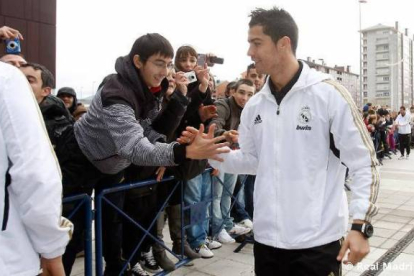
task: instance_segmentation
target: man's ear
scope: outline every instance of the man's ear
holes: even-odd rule
[[[135,66],[137,69],[141,69],[143,65],[143,62],[141,60],[139,55],[134,55],[133,60],[133,62]]]
[[[51,94],[52,88],[50,87],[46,87],[42,88],[42,96],[45,97],[49,96]]]
[[[278,49],[283,51],[290,50],[290,51],[292,50],[291,45],[291,41],[289,37],[287,36],[283,36],[285,37],[280,38],[278,42],[277,43],[277,47],[280,48]]]

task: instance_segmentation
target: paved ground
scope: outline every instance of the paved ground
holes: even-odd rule
[[[343,266],[343,274],[349,276],[359,275],[375,263],[375,261],[392,247],[414,227],[414,157],[410,160],[397,160],[397,156],[393,156],[393,160],[384,160],[384,166],[381,166],[381,185],[378,203],[381,209],[373,222],[375,229],[375,234],[370,240],[371,250],[370,254],[357,266]],[[204,260],[195,260],[193,267],[182,267],[171,274],[175,276],[184,275],[190,276],[223,275],[229,276],[254,275],[254,261],[252,251],[252,245],[248,245],[239,253],[232,253],[238,244],[225,245],[220,249],[214,251],[215,255],[212,259]],[[414,243],[411,243],[392,263],[392,265],[382,272],[380,276],[403,275],[414,275]],[[83,260],[78,258],[72,275],[83,275]],[[169,237],[166,231],[164,236]],[[172,244],[168,240],[167,244]]]

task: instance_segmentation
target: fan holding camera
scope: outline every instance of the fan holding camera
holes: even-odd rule
[[[0,39],[4,41],[6,46],[5,49],[6,54],[1,57],[0,61],[7,63],[19,68],[21,65],[26,63],[23,57],[20,56],[21,50],[20,40],[23,40],[23,37],[19,31],[9,27],[5,26],[0,28]]]

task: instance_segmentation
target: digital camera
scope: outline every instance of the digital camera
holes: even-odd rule
[[[222,58],[214,56],[208,56],[205,54],[198,54],[197,65],[202,66],[206,63],[210,66],[212,66],[212,64],[223,64],[224,62],[224,58]]]
[[[191,72],[184,73],[184,76],[188,79],[189,83],[193,83],[193,82],[197,81],[197,79],[196,75],[194,71],[189,71]]]
[[[9,54],[17,54],[21,53],[21,49],[20,42],[19,38],[15,38],[13,39],[9,39],[5,40],[6,48],[6,53]]]

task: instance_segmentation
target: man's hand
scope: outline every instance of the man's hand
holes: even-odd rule
[[[200,117],[202,122],[204,122],[210,119],[219,117],[218,116],[217,111],[217,107],[214,105],[212,105],[204,106],[202,103],[198,111],[199,111],[199,115]]]
[[[200,83],[199,88],[200,92],[204,93],[206,92],[208,88],[208,84],[210,79],[209,68],[208,70],[207,65],[206,63],[204,67],[198,66],[197,65],[194,69],[195,74],[196,73],[197,78]]]
[[[369,244],[368,239],[366,239],[360,231],[351,230],[346,238],[343,243],[341,249],[337,258],[338,261],[343,261],[343,264],[351,264],[355,265],[361,261],[370,251],[370,247]],[[349,252],[346,251],[349,249]]]
[[[190,127],[186,127],[190,130],[187,130],[183,131],[181,135],[176,141],[180,143],[181,144],[191,144],[194,140],[198,133],[198,130],[194,128]]]
[[[185,77],[184,72],[180,72],[182,71],[178,72],[174,75],[174,80],[177,88],[185,97],[187,94],[188,89],[187,87],[189,83],[188,79]]]
[[[161,181],[164,175],[166,168],[167,167],[159,167],[156,171],[156,181],[159,182]]]
[[[231,131],[227,131],[223,133],[223,137],[224,135],[226,139],[229,143],[238,143],[238,140],[239,134],[237,130],[229,130]]]
[[[219,136],[214,138],[215,123],[211,125],[207,134],[208,135],[204,134],[204,126],[205,125],[201,124],[197,134],[194,139],[194,140],[191,144],[187,146],[186,151],[186,156],[187,158],[200,160],[205,159],[211,159],[216,160],[221,162],[224,160],[218,156],[220,155],[218,154],[230,152],[230,150],[228,147],[229,143],[218,143],[223,140],[224,140],[224,136]],[[188,131],[191,128],[187,128]]]
[[[218,169],[213,169],[211,172],[211,176],[216,176],[216,178],[219,174],[220,173]]]
[[[61,256],[51,259],[41,258],[41,264],[43,272],[41,275],[44,276],[65,276],[64,268],[62,262],[62,257]]]
[[[2,40],[8,39],[12,39],[17,37],[21,40],[23,40],[23,37],[19,31],[9,27],[5,26],[4,26],[0,28],[0,39],[4,39]]]

